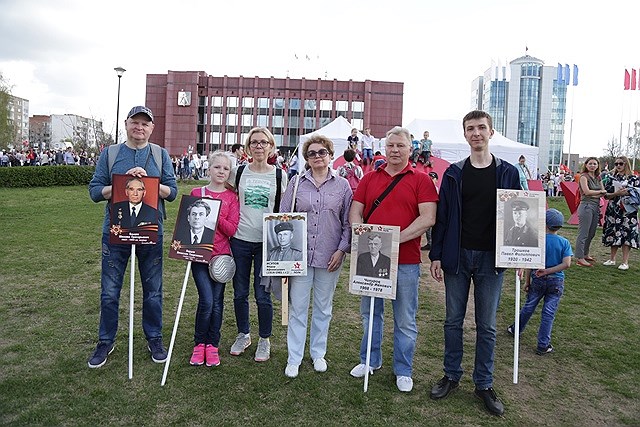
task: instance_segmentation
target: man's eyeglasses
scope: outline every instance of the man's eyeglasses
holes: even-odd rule
[[[310,158],[314,158],[318,157],[322,158],[326,157],[329,153],[328,150],[324,149],[321,149],[317,151],[308,151],[307,153],[307,157]]]
[[[622,162],[615,162],[614,165],[617,166],[622,166],[625,164]]]
[[[269,145],[269,141],[265,140],[259,140],[261,141],[254,140],[252,141],[250,141],[249,145],[252,147],[259,147],[257,146],[265,147]]]

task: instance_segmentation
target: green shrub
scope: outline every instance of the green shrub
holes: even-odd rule
[[[0,187],[9,188],[34,187],[69,186],[86,185],[90,182],[95,170],[95,166],[42,166],[40,167],[4,167],[0,168]]]

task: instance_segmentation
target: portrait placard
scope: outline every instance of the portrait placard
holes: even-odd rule
[[[307,213],[295,212],[293,213],[275,213],[263,215],[263,261],[262,276],[307,276]]]
[[[544,191],[513,190],[497,189],[496,242],[496,266],[507,268],[545,268],[545,237],[546,231],[545,218],[546,200]]]
[[[136,177],[131,175],[113,174],[112,179],[112,197],[109,205],[110,211],[110,224],[109,243],[114,244],[152,244],[158,241],[158,222],[159,216],[158,207],[159,185],[159,177]]]
[[[221,200],[184,195],[181,199],[179,211],[169,252],[169,257],[195,262],[208,263],[211,258],[221,204]]]
[[[395,299],[399,249],[400,228],[396,226],[369,224],[352,224],[352,235],[349,292],[353,294],[390,299]]]

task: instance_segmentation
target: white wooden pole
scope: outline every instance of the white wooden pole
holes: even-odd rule
[[[520,285],[521,287],[520,279],[520,270],[518,269],[515,276],[515,312],[514,335],[514,356],[513,379],[513,383],[516,384],[518,383],[518,372],[519,350],[519,323],[520,301]]]
[[[178,327],[179,321],[186,291],[186,289],[191,269],[191,261],[188,261],[186,269],[181,292],[175,320],[171,338],[170,345],[168,350],[168,354],[161,382],[161,386],[165,385],[169,367]]]
[[[133,376],[133,336],[134,314],[134,287],[135,269],[136,249],[136,245],[133,243],[131,251],[130,285],[130,296],[129,307],[130,311],[129,322],[129,355],[128,374],[128,378],[131,380]]]
[[[375,297],[370,297],[370,302],[369,321],[367,343],[367,348],[365,368],[364,393],[366,393],[368,389],[368,381],[370,368],[370,358],[372,339],[372,334],[374,311],[374,307]]]

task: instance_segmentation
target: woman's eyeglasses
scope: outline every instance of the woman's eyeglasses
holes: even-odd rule
[[[326,157],[329,153],[328,150],[324,149],[321,149],[317,151],[308,151],[307,153],[307,157],[310,158],[314,158],[318,157],[322,158]]]
[[[265,147],[269,145],[269,141],[265,140],[259,140],[261,141],[255,140],[251,141],[250,141],[249,145],[252,147],[259,147],[257,146]]]

